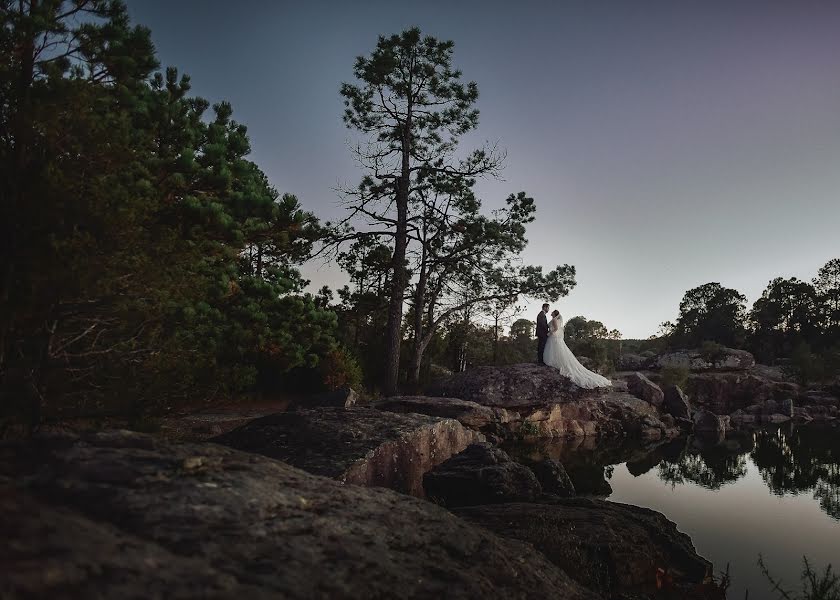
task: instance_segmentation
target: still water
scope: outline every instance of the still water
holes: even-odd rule
[[[828,562],[840,570],[840,429],[809,427],[784,427],[741,434],[721,445],[706,447],[690,437],[653,448],[631,444],[587,446],[585,442],[552,441],[538,445],[510,448],[512,452],[549,456],[562,462],[579,492],[658,510],[691,537],[698,553],[712,561],[718,573],[728,565],[732,584],[727,598],[741,600],[749,589],[749,599],[778,598],[756,564],[760,553],[775,578],[782,580],[786,587],[798,590],[803,556],[821,570]]]

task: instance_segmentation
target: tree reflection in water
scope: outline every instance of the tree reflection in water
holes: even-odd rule
[[[714,491],[735,482],[747,474],[749,463],[753,462],[770,491],[777,495],[811,493],[825,512],[833,518],[840,520],[840,429],[812,426],[785,426],[751,432],[734,432],[721,444],[706,446],[692,436],[653,447],[627,441],[554,441],[538,444],[516,445],[507,449],[513,454],[524,454],[531,460],[551,457],[563,463],[579,493],[610,496],[610,465],[625,463],[629,472],[636,477],[653,470],[660,479],[674,486],[693,483]]]
[[[775,494],[780,495],[812,492],[823,510],[835,519],[840,519],[840,431],[828,428],[807,427],[793,428],[788,427],[773,431],[761,431],[756,433],[756,447],[750,455],[769,489]]]
[[[742,444],[732,440],[709,448],[697,448],[690,439],[676,461],[663,460],[658,466],[658,477],[674,486],[691,482],[713,491],[746,475],[748,459],[753,462],[770,491],[779,496],[811,492],[824,511],[833,518],[840,519],[840,431],[829,428],[788,426],[775,429],[759,430],[752,434],[754,446],[750,452]]]

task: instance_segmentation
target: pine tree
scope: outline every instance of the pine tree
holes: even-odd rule
[[[493,173],[500,163],[499,156],[478,149],[462,162],[453,158],[460,137],[478,126],[478,112],[474,107],[478,94],[477,84],[461,82],[461,72],[452,67],[453,42],[422,36],[419,29],[411,28],[398,35],[380,38],[370,57],[358,57],[353,71],[358,83],[344,83],[340,89],[346,105],[344,119],[347,126],[367,135],[370,143],[357,147],[356,156],[367,172],[357,189],[347,191],[350,214],[345,223],[356,217],[362,217],[374,226],[362,234],[388,238],[393,249],[386,338],[386,393],[395,393],[398,384],[403,307],[409,276],[407,269],[407,254],[410,237],[418,230],[409,200],[424,179],[436,173],[466,179]]]

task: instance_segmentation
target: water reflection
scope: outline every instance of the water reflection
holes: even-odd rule
[[[709,446],[691,436],[655,446],[643,446],[636,442],[553,441],[535,445],[513,446],[508,450],[513,454],[526,454],[531,460],[546,457],[555,458],[564,464],[578,492],[606,497],[613,493],[609,481],[613,465],[625,463],[628,471],[636,477],[654,470],[658,478],[674,487],[691,483],[713,491],[734,483],[747,474],[749,460],[755,465],[769,491],[780,496],[811,493],[824,512],[833,518],[840,520],[840,430],[834,428],[782,426],[778,428],[730,434],[723,443]]]

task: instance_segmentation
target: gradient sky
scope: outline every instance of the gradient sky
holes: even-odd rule
[[[752,303],[773,276],[812,278],[824,263],[840,254],[840,2],[795,1],[613,2],[380,1],[336,2],[128,0],[131,18],[151,28],[161,63],[191,74],[194,93],[211,101],[230,100],[236,119],[248,125],[255,160],[280,191],[297,194],[306,208],[325,220],[341,216],[334,187],[357,183],[362,173],[347,148],[354,134],[343,126],[339,84],[351,80],[354,57],[371,52],[378,38],[417,24],[426,34],[455,41],[455,65],[479,85],[480,127],[465,142],[465,148],[496,141],[508,151],[503,180],[484,181],[478,186],[487,210],[499,205],[509,193],[525,190],[537,201],[537,221],[529,227],[525,262],[550,268],[565,262],[577,266],[577,287],[556,305],[566,318],[581,314],[619,329],[626,338],[651,336],[662,321],[674,318],[684,291],[712,280],[740,290]],[[315,286],[344,284],[340,272],[319,263],[303,269]],[[540,302],[535,300],[523,315],[531,317]]]

